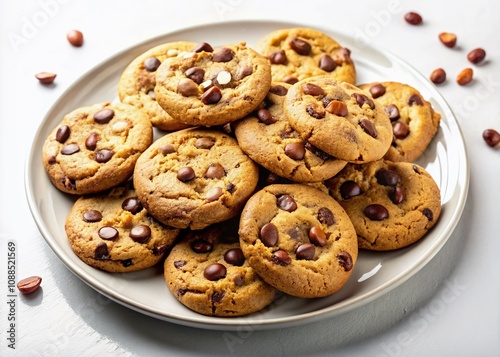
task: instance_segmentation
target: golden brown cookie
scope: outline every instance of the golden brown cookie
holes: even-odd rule
[[[253,195],[248,201],[241,215],[239,232],[241,248],[250,265],[269,284],[290,295],[307,298],[323,297],[333,294],[342,288],[350,277],[358,255],[358,250],[355,230],[347,214],[338,203],[327,194],[315,188],[300,184],[279,185],[268,185]]]
[[[300,80],[319,75],[326,75],[340,82],[356,83],[356,73],[355,66],[350,56],[350,51],[342,46],[332,38],[319,30],[308,28],[288,28],[274,31],[268,34],[260,40],[256,49],[270,60],[273,81],[287,82],[292,84]]]
[[[67,193],[78,195],[96,193],[113,187],[124,181],[132,175],[136,161],[142,152],[147,149],[153,140],[153,132],[151,122],[144,112],[130,105],[118,103],[114,104],[107,102],[79,108],[66,115],[60,123],[50,134],[45,141],[42,151],[43,164],[52,183],[60,190]]]
[[[347,83],[339,83],[327,76],[318,76],[306,79],[296,83],[289,90],[285,99],[284,110],[291,126],[308,142],[338,159],[358,163],[373,161],[382,158],[389,148],[392,140],[392,127],[389,119],[382,106],[374,101],[369,93]]]
[[[214,49],[208,44],[193,52],[180,56],[166,59],[157,70],[155,93],[158,103],[175,119],[186,124],[197,126],[212,126],[225,124],[241,118],[253,111],[265,97],[271,84],[271,74],[270,65],[266,58],[262,56],[242,42],[238,44],[221,47]]]
[[[393,161],[401,161],[412,162],[419,158],[428,146],[435,135],[438,129],[440,121],[440,114],[434,111],[430,102],[426,101],[418,90],[407,84],[396,82],[376,82],[360,85],[360,88],[370,91],[375,101],[384,107],[392,123],[393,131],[393,143],[383,158]]]
[[[220,222],[236,216],[240,211],[249,196],[253,193],[258,181],[258,167],[240,148],[234,138],[213,129],[190,128],[167,134],[153,143],[138,159],[134,173],[134,184],[141,202],[155,218],[167,225],[180,228],[202,229],[214,223]]]
[[[118,94],[121,102],[133,105],[143,110],[148,114],[153,126],[166,131],[173,131],[183,129],[189,126],[172,118],[164,109],[160,107],[156,101],[154,90],[156,83],[156,70],[165,59],[171,57],[182,56],[184,53],[192,51],[195,47],[197,43],[185,41],[176,41],[167,43],[153,47],[135,58],[125,69],[120,78],[118,85]]]
[[[380,160],[360,165],[348,164],[339,174],[325,183],[329,188],[331,196],[342,205],[353,222],[358,238],[358,243],[360,248],[383,251],[401,248],[409,245],[421,239],[437,222],[441,211],[440,192],[439,188],[431,176],[424,168],[412,163]]]
[[[119,186],[108,192],[98,195],[82,196],[76,201],[68,215],[65,224],[65,228],[71,247],[77,256],[85,263],[96,268],[110,272],[128,272],[141,270],[151,267],[160,262],[177,237],[179,230],[168,227],[156,221],[142,206],[134,190],[124,186]]]
[[[164,272],[166,282],[171,292],[182,304],[195,311],[204,315],[230,317],[247,315],[262,309],[271,303],[278,294],[277,290],[262,280],[249,265],[240,249],[237,232],[238,227],[236,219],[236,224],[233,222],[214,225],[200,231],[193,231],[187,230],[179,242],[175,245],[165,261]]]

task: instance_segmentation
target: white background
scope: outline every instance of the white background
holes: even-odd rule
[[[491,0],[459,1],[317,1],[245,1],[240,0],[170,1],[153,0],[133,1],[20,0],[0,2],[0,263],[0,356],[152,356],[233,355],[444,356],[500,356],[500,149],[488,147],[482,139],[482,131],[490,127],[500,131],[500,47],[497,36],[500,31],[500,2]],[[264,331],[243,330],[230,332],[200,330],[160,321],[140,314],[108,300],[76,278],[53,253],[38,232],[25,200],[23,172],[32,137],[45,114],[61,94],[84,73],[110,56],[148,38],[187,26],[240,19],[259,19],[293,21],[330,28],[356,38],[359,44],[368,43],[394,52],[426,76],[437,67],[446,68],[449,80],[438,88],[455,112],[464,135],[471,168],[471,177],[467,205],[455,231],[441,251],[420,271],[406,282],[368,305],[334,318],[293,328]],[[35,275],[43,276],[43,289],[33,296],[21,297],[16,307],[16,350],[7,348],[8,313],[7,296],[7,243],[11,239],[17,243],[17,278]],[[478,67],[468,64],[466,53],[476,46],[487,50],[487,61]],[[475,81],[461,88],[454,80],[459,71],[468,65],[475,69]],[[80,48],[70,47],[65,38],[66,32],[75,28],[84,32],[85,44]],[[457,48],[449,50],[438,41],[437,35],[444,30],[458,34]],[[40,71],[54,72],[58,74],[55,86],[43,87],[33,75]],[[403,15],[410,10],[418,11],[424,18],[423,26],[413,27],[404,22]]]

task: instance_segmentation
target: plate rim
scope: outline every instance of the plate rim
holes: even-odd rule
[[[400,285],[412,277],[434,258],[449,239],[458,223],[466,204],[470,181],[470,165],[463,134],[457,119],[451,108],[446,100],[430,81],[409,63],[394,53],[384,48],[367,44],[363,48],[383,54],[412,70],[413,74],[422,82],[433,95],[441,101],[441,105],[447,112],[446,118],[453,119],[448,123],[458,134],[461,146],[455,148],[459,151],[460,165],[457,180],[463,187],[451,218],[447,225],[442,233],[446,237],[435,242],[429,248],[427,254],[420,256],[411,266],[368,293],[353,300],[338,302],[328,307],[296,315],[274,318],[266,320],[260,319],[249,321],[245,319],[232,320],[228,318],[222,318],[214,317],[208,321],[199,321],[194,319],[178,318],[156,313],[142,303],[137,303],[124,296],[106,290],[104,285],[93,276],[81,271],[71,261],[69,257],[57,243],[50,233],[37,208],[30,176],[30,166],[38,153],[35,149],[35,139],[39,137],[45,123],[49,120],[49,116],[68,94],[78,86],[79,82],[107,63],[139,47],[159,41],[165,37],[188,31],[194,31],[209,27],[227,26],[234,25],[254,26],[263,23],[279,27],[308,27],[338,34],[347,38],[354,39],[348,35],[328,26],[317,26],[294,21],[256,20],[213,21],[175,29],[137,42],[109,56],[86,71],[62,92],[48,109],[33,136],[31,146],[24,164],[24,185],[26,197],[31,214],[42,236],[51,249],[71,272],[93,289],[116,302],[142,314],[158,319],[177,324],[199,328],[217,330],[235,330],[244,326],[260,329],[280,328],[294,326],[299,320],[301,324],[309,323],[328,318],[353,310],[379,298]]]

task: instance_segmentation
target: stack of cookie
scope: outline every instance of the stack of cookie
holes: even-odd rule
[[[419,240],[438,221],[441,206],[438,186],[424,168],[412,163],[422,154],[437,131],[440,117],[415,89],[406,84],[391,82],[356,84],[356,69],[349,50],[321,31],[305,28],[276,30],[262,38],[255,51],[244,42],[213,48],[209,43],[173,42],[154,47],[133,60],[124,71],[117,86],[120,103],[103,103],[80,108],[68,114],[47,138],[43,151],[43,163],[53,184],[63,192],[79,196],[67,218],[65,227],[72,249],[85,263],[108,272],[124,272],[145,269],[164,261],[164,277],[172,294],[185,306],[204,315],[241,317],[266,307],[281,293],[303,298],[320,298],[336,293],[347,283],[357,262],[359,248],[379,251],[403,248]],[[159,136],[153,143],[153,127]]]

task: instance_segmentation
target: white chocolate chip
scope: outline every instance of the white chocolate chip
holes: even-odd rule
[[[194,57],[195,53],[196,52],[180,52],[178,55],[178,57],[187,58],[185,59]]]
[[[178,55],[179,55],[180,51],[176,49],[169,49],[167,52],[167,56],[170,57],[174,57]]]
[[[127,129],[129,125],[128,122],[121,120],[123,121],[118,121],[113,124],[112,126],[112,130],[117,133],[121,132]]]
[[[205,81],[200,84],[200,85],[202,88],[204,90],[210,87],[211,85],[212,87],[212,81],[209,79]]]
[[[231,80],[231,75],[229,72],[225,71],[222,71],[218,73],[217,78],[217,82],[222,85],[228,84]]]

